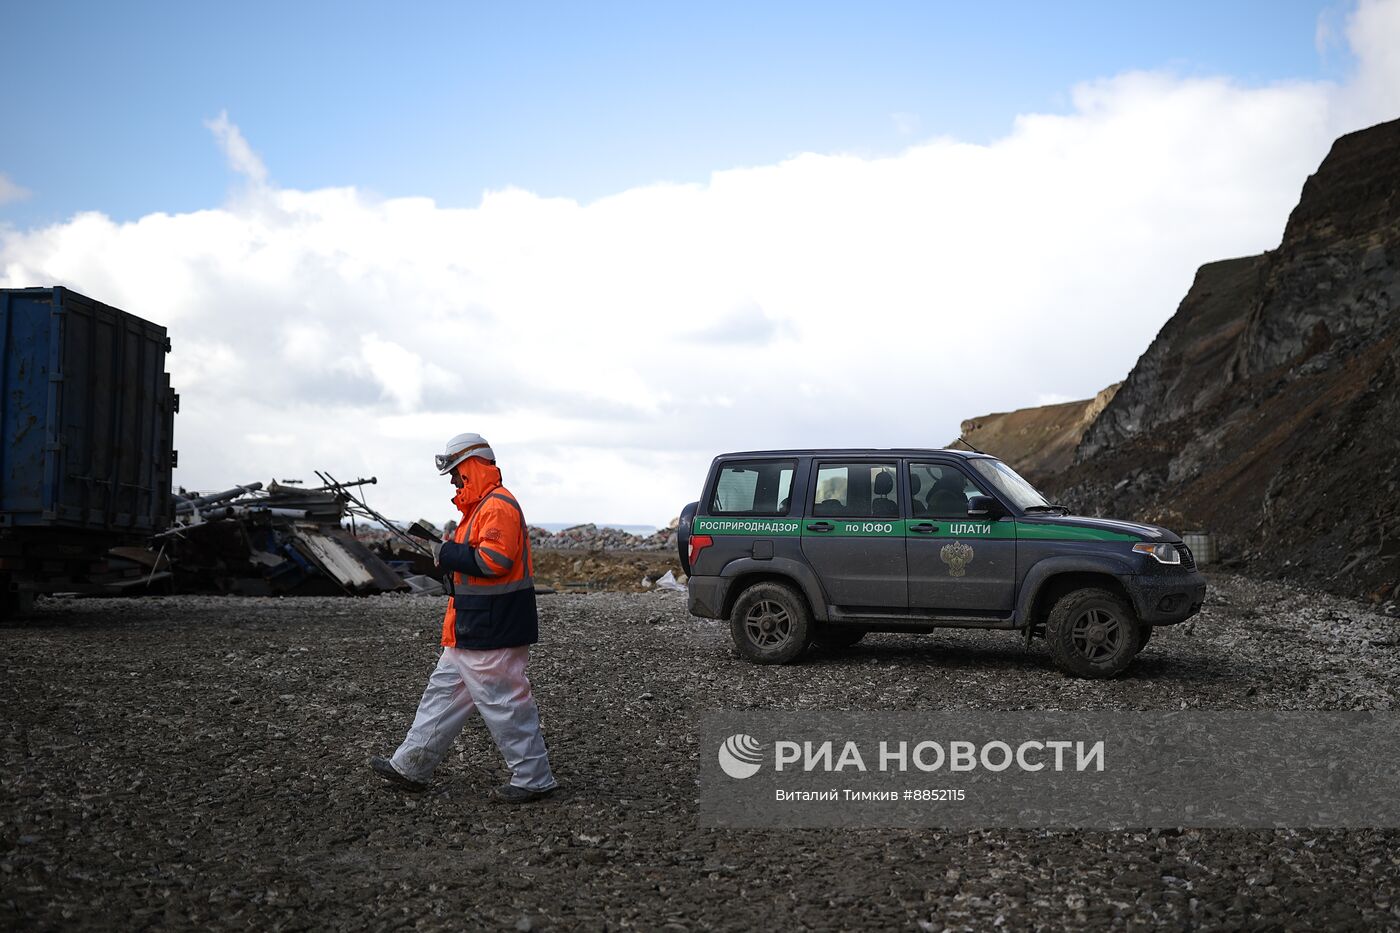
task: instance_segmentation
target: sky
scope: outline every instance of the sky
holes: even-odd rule
[[[466,430],[485,434],[532,521],[666,522],[697,494],[710,458],[721,451],[796,446],[942,446],[972,416],[1090,395],[1125,376],[1206,262],[1274,248],[1301,187],[1337,135],[1400,116],[1400,1],[1224,3],[514,4],[35,4],[0,0],[0,33],[23,39],[0,59],[0,288],[62,284],[168,327],[175,347],[167,363],[180,394],[178,485],[203,490],[261,479],[377,475],[370,504],[399,518],[447,518],[451,490],[430,465],[446,438]]]

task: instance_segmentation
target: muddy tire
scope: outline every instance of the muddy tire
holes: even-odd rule
[[[1117,595],[1104,589],[1086,588],[1068,593],[1055,604],[1047,621],[1046,638],[1053,661],[1064,673],[1087,678],[1108,678],[1122,674],[1140,649],[1142,627],[1132,609]]]
[[[784,664],[795,660],[809,644],[812,630],[810,615],[804,599],[790,587],[776,583],[757,583],[742,592],[734,604],[730,617],[732,638],[740,654],[749,661],[762,664]]]
[[[1140,653],[1147,645],[1150,640],[1153,633],[1153,626],[1140,623],[1138,627],[1140,636],[1137,652]]]
[[[824,625],[817,627],[812,637],[814,645],[820,648],[838,650],[849,648],[857,644],[868,634],[867,630],[858,627],[845,625],[836,626]]]

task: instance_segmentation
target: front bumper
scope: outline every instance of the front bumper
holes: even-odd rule
[[[723,618],[723,610],[731,580],[715,576],[691,576],[687,582],[688,594],[688,610],[693,615],[708,618]]]
[[[1139,618],[1143,623],[1153,625],[1169,625],[1183,622],[1199,612],[1204,601],[1206,590],[1206,579],[1199,571],[1183,574],[1158,574],[1137,576],[1128,578],[1128,588]]]

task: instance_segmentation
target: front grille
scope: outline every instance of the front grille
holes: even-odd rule
[[[1180,557],[1181,565],[1186,572],[1193,572],[1197,569],[1194,557],[1189,547],[1182,543],[1173,544]]]

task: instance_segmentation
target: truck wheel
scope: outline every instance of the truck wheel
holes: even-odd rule
[[[1153,633],[1153,626],[1145,624],[1139,624],[1138,629],[1139,629],[1140,639],[1136,653],[1141,653],[1148,643]]]
[[[812,638],[815,645],[822,648],[833,649],[842,649],[852,647],[861,641],[867,633],[865,629],[853,626],[844,625],[838,626],[824,625],[817,628]]]
[[[1064,672],[1085,678],[1109,678],[1122,673],[1139,650],[1141,626],[1132,610],[1115,594],[1103,589],[1086,588],[1071,592],[1059,600],[1050,613],[1046,628],[1046,638],[1054,663]]]
[[[731,614],[731,632],[734,643],[742,656],[751,661],[763,664],[784,664],[795,660],[808,645],[812,628],[805,600],[789,587],[778,583],[758,583],[743,591],[735,602]]]

